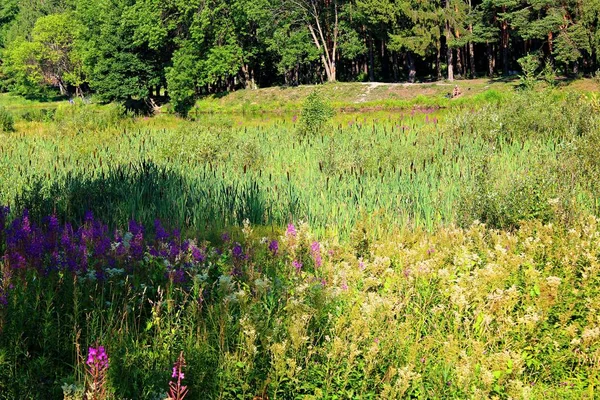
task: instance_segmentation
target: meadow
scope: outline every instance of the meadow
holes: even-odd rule
[[[303,399],[594,398],[600,380],[598,303],[599,191],[600,102],[594,93],[581,89],[516,90],[511,86],[488,87],[475,83],[471,94],[455,100],[444,98],[441,87],[429,97],[385,101],[375,90],[364,103],[343,104],[343,96],[327,87],[320,96],[300,87],[296,104],[287,97],[237,109],[249,92],[238,93],[236,99],[203,99],[186,121],[165,113],[150,117],[133,115],[120,106],[58,102],[34,105],[4,96],[0,103],[12,126],[0,131],[0,205],[0,311],[0,399],[153,399],[178,398],[168,386],[186,385],[186,399]]]

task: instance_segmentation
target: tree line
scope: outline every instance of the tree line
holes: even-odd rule
[[[534,58],[540,67],[564,75],[590,74],[597,70],[600,58],[600,0],[3,0],[0,4],[0,89],[28,96],[41,96],[54,89],[65,95],[92,93],[102,101],[169,98],[176,110],[184,114],[200,95],[244,88],[340,81],[422,81],[512,74],[519,69],[519,60],[525,57]]]

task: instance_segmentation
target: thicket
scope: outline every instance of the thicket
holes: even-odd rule
[[[134,221],[114,232],[89,213],[81,225],[66,225],[51,215],[39,226],[25,215],[3,221],[0,239],[4,256],[0,268],[0,398],[76,398],[86,391],[105,392],[97,399],[165,399],[174,361],[182,351],[187,361],[183,382],[189,391],[187,399],[226,398],[406,398],[540,398],[582,399],[591,394],[599,380],[595,359],[600,343],[600,332],[595,319],[598,302],[598,220],[590,216],[574,222],[569,230],[559,225],[527,222],[514,232],[496,231],[477,223],[466,229],[441,229],[435,234],[407,231],[372,242],[361,240],[342,245],[333,237],[317,239],[306,224],[289,225],[285,231],[265,232],[248,224],[235,233],[227,232],[211,243],[153,224],[154,235]],[[99,389],[87,368],[99,354],[106,354],[106,378]]]

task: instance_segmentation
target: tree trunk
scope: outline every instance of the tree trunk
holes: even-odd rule
[[[488,74],[490,78],[492,78],[494,74],[494,58],[493,47],[491,43],[487,42],[487,46],[488,66]]]
[[[374,49],[373,40],[372,36],[369,36],[369,79],[370,83],[375,81],[374,74]]]
[[[448,75],[447,79],[451,82],[454,81],[454,77],[453,62],[454,64],[453,55],[453,50],[451,46],[447,45],[447,61]]]
[[[463,76],[463,66],[461,53],[461,47],[457,47],[456,52],[456,57],[457,73],[459,74],[459,78]]]
[[[406,53],[407,59],[407,65],[409,70],[408,79],[409,83],[414,83],[416,78],[416,71],[415,62],[413,54],[410,51]]]
[[[450,42],[452,38],[452,34],[449,20],[445,21],[446,40],[447,54],[448,76],[448,81],[454,81],[453,60],[453,51]],[[450,14],[450,1],[446,0],[446,11]]]
[[[442,79],[441,64],[441,44],[439,40],[438,41],[436,47],[436,69],[437,79],[438,81]]]
[[[503,67],[503,73],[506,77],[509,73],[509,28],[508,24],[505,19],[501,24],[502,49]],[[506,6],[503,6],[502,10],[506,13]]]
[[[469,42],[469,52],[470,62],[471,74],[471,78],[476,78],[477,74],[476,70],[475,53],[474,46],[473,42]]]

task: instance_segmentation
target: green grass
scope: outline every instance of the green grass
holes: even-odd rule
[[[186,381],[192,399],[371,399],[504,398],[594,399],[599,380],[597,357],[600,348],[598,259],[600,174],[597,150],[600,146],[600,100],[576,82],[562,89],[519,92],[506,83],[489,89],[483,83],[456,100],[416,93],[414,98],[388,99],[374,87],[374,98],[345,113],[344,97],[359,91],[351,84],[330,96],[339,113],[316,134],[300,133],[297,106],[312,88],[297,88],[298,98],[288,103],[276,93],[270,101],[257,94],[257,113],[239,113],[234,99],[202,99],[218,113],[192,113],[190,121],[163,114],[150,118],[126,116],[116,105],[58,105],[52,115],[17,114],[16,132],[0,133],[0,204],[11,204],[14,218],[26,209],[34,223],[51,214],[78,226],[87,210],[125,236],[130,218],[146,225],[145,238],[152,237],[156,217],[172,228],[177,227],[206,253],[205,262],[191,262],[185,254],[166,260],[146,252],[138,262],[122,257],[116,265],[103,265],[91,256],[90,268],[105,272],[109,278],[100,282],[95,274],[45,270],[47,258],[38,266],[17,269],[8,258],[0,258],[0,296],[9,293],[0,309],[0,399],[60,398],[63,383],[90,388],[84,365],[87,346],[105,344],[111,360],[107,386],[111,399],[164,399],[172,365],[181,350],[187,358]],[[288,222],[296,224],[297,236],[283,233]],[[131,243],[132,237],[111,243],[113,250]],[[175,267],[184,271],[185,283],[174,280]],[[280,244],[276,255],[266,247],[274,239]],[[233,256],[236,242],[249,258]],[[220,238],[225,230],[234,236],[229,243]],[[290,112],[270,113],[286,103]],[[0,233],[0,251],[8,249]],[[422,90],[443,90],[423,84]]]
[[[181,121],[168,116],[155,119],[118,119],[118,109],[86,107],[58,109],[55,122],[46,125],[35,122],[17,124],[17,132],[2,134],[0,149],[0,202],[39,210],[40,215],[56,209],[66,218],[80,218],[88,207],[104,211],[99,216],[114,227],[133,217],[150,224],[156,216],[189,230],[202,231],[240,224],[245,217],[257,225],[280,226],[292,220],[304,220],[321,233],[331,232],[346,238],[360,220],[372,227],[376,236],[407,227],[420,227],[431,231],[452,224],[469,224],[477,218],[498,227],[516,227],[521,219],[558,217],[548,201],[557,198],[565,212],[596,212],[595,171],[574,170],[571,177],[563,175],[581,143],[580,136],[594,133],[599,121],[587,99],[557,92],[503,95],[487,91],[477,96],[479,107],[458,98],[455,108],[436,112],[415,110],[370,114],[340,114],[322,133],[306,138],[298,137],[293,115],[272,115],[245,122],[220,115],[200,115],[196,121]],[[29,133],[29,127],[45,126],[47,131]]]
[[[316,86],[312,85],[304,85],[297,87],[277,87],[254,90],[242,90],[231,93],[207,96],[197,101],[192,113],[198,112],[245,113],[276,112],[292,113],[300,111],[304,100],[315,88],[322,92],[339,111],[357,111],[400,110],[416,107],[453,107],[457,104],[468,103],[472,105],[481,105],[481,97],[491,90],[501,96],[513,93],[519,84],[518,79],[497,79],[491,80],[483,78],[471,80],[458,80],[452,83],[443,81],[434,83],[405,84],[337,83]],[[559,83],[562,92],[575,92],[582,93],[598,91],[600,88],[595,80],[586,79]],[[460,87],[462,94],[460,98],[451,101],[446,97],[452,92],[455,85]]]

